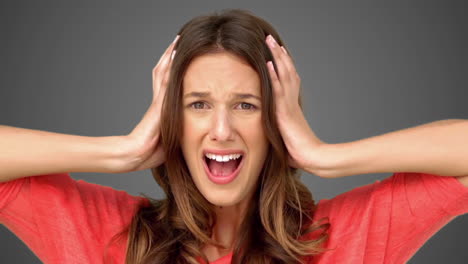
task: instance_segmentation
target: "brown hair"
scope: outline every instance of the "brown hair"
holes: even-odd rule
[[[177,54],[174,58],[162,112],[161,140],[166,153],[166,161],[161,166],[152,169],[153,176],[166,194],[166,199],[156,200],[144,195],[150,202],[149,206],[140,208],[132,220],[131,224],[122,233],[128,232],[126,264],[145,263],[197,263],[198,256],[209,262],[201,250],[203,244],[212,244],[224,248],[211,239],[212,228],[215,224],[215,216],[212,206],[202,195],[193,182],[181,150],[180,140],[183,129],[182,82],[186,70],[193,59],[204,54],[216,52],[229,52],[242,58],[258,73],[261,81],[262,113],[262,122],[269,144],[269,149],[252,202],[242,223],[233,251],[232,263],[296,263],[306,256],[311,256],[324,252],[323,244],[328,238],[329,223],[312,223],[312,217],[316,207],[310,191],[301,183],[297,169],[288,166],[287,150],[277,126],[273,93],[266,62],[270,60],[276,65],[273,57],[265,42],[266,35],[271,34],[280,45],[284,45],[279,35],[269,23],[248,11],[239,9],[225,9],[220,12],[196,17],[185,24],[178,33],[180,37],[175,47]],[[323,229],[318,238],[314,240],[299,239],[302,235]]]

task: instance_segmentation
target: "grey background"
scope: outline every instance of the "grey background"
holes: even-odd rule
[[[437,120],[452,118],[468,118],[467,95],[467,9],[463,1],[451,1],[398,3],[394,1],[361,3],[351,1],[340,4],[333,2],[268,2],[238,1],[235,5],[215,2],[147,2],[119,3],[115,1],[95,2],[2,1],[0,5],[0,124],[72,134],[92,136],[126,135],[140,120],[152,99],[151,70],[180,27],[192,17],[228,7],[246,8],[269,21],[279,32],[295,58],[297,71],[301,75],[306,115],[312,128],[322,140],[328,143],[347,142]],[[408,263],[466,263],[468,239],[468,217],[464,215],[456,218],[431,238]],[[73,177],[127,191],[135,195],[142,192],[161,198],[161,192],[148,171],[121,174],[71,173]],[[390,176],[392,173],[359,175],[337,179],[323,179],[304,173],[303,178],[317,201]],[[0,226],[0,263],[41,263],[24,244],[5,228]]]

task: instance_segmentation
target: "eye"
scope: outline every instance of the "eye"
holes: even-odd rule
[[[201,101],[196,101],[198,102],[194,102],[189,105],[189,107],[193,108],[194,109],[201,110],[199,109],[204,109],[205,103]]]
[[[239,104],[240,108],[243,110],[255,110],[256,108],[257,107],[252,104],[243,102]]]

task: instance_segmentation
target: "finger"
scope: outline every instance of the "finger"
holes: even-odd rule
[[[286,55],[288,55],[288,53],[284,47],[285,46],[281,46],[281,48]]]
[[[153,99],[157,98],[158,96],[161,84],[162,78],[164,75],[167,68],[167,64],[170,62],[170,58],[176,43],[179,38],[178,34],[175,39],[171,45],[167,48],[157,65],[153,68],[152,74],[153,82]]]
[[[161,63],[161,64],[158,69],[155,76],[156,84],[159,85],[158,97],[161,92],[161,87],[165,85],[163,83],[167,72],[169,71],[172,59],[171,61],[171,58],[173,53],[172,51],[172,54],[168,54]]]
[[[278,96],[282,96],[283,95],[283,91],[280,80],[279,79],[274,68],[272,61],[268,61],[267,64],[267,66],[270,76],[274,93]]]
[[[279,73],[279,79],[281,80],[296,79],[296,81],[299,77],[295,68],[293,59],[292,58],[284,47],[285,46],[279,46],[279,45],[270,34],[271,40],[273,45],[271,45],[272,49],[272,53],[275,58],[275,60],[278,60],[277,66]],[[284,72],[284,76],[283,77],[282,71]],[[284,69],[286,70],[282,70],[282,68]]]
[[[174,50],[171,55],[170,57],[170,61],[169,62],[165,68],[164,76],[162,76],[162,79],[160,85],[159,91],[157,96],[156,103],[158,107],[157,108],[157,109],[159,112],[162,107],[163,101],[165,96],[168,84],[171,72],[172,65],[173,59],[176,53],[176,50]]]
[[[153,85],[153,101],[160,97],[161,92],[161,88],[163,85],[163,79],[167,70],[169,62],[167,58],[165,58],[162,62],[162,64],[158,66],[157,70],[153,73],[152,83]]]
[[[289,76],[289,71],[284,62],[284,53],[281,49],[278,44],[271,35],[268,35],[266,40],[269,47],[276,63],[277,72],[278,78],[279,76],[280,81],[284,81],[288,80]]]
[[[281,52],[281,59],[283,63],[285,68],[287,69],[288,77],[290,79],[295,76],[296,72],[294,65],[294,63],[288,53],[284,47],[285,46],[280,46]]]
[[[172,51],[176,43],[180,36],[181,35],[177,35],[171,44],[167,47],[165,51],[158,61],[158,62],[155,67],[156,68],[161,62],[164,58],[165,57],[172,53]]]
[[[154,88],[159,88],[160,82],[161,84],[162,77],[165,73],[168,65],[170,61],[170,54],[164,54],[164,55],[158,63],[158,65],[153,69],[152,76],[154,83],[152,84],[156,87]],[[156,91],[155,92],[156,97],[158,93],[157,91]],[[172,54],[172,49],[171,52]]]
[[[162,80],[162,87],[165,87],[168,83],[168,82],[170,75],[172,67],[173,61],[173,59],[176,53],[176,50],[173,50],[172,54],[171,52],[170,60],[165,70],[164,76]]]
[[[284,54],[283,59],[283,61],[290,75],[290,78],[299,78],[299,76],[294,65],[294,62],[292,58],[284,47],[285,46],[281,46],[281,48]]]

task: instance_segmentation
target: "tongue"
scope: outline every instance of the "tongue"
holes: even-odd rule
[[[213,160],[209,160],[208,164],[207,164],[212,174],[218,176],[227,176],[231,174],[236,169],[238,165],[238,161],[236,160],[231,160],[227,162],[218,162]]]

